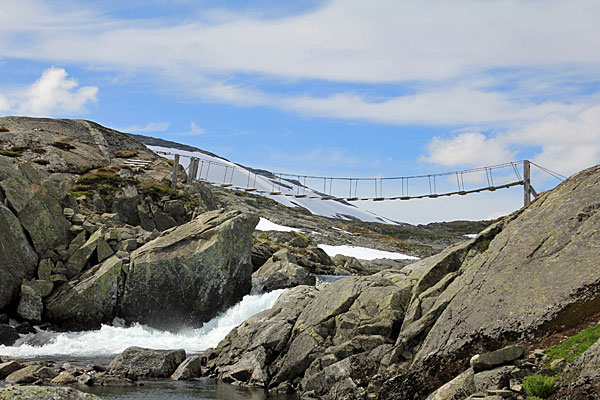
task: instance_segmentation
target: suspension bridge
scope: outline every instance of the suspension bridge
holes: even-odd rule
[[[187,156],[169,152],[155,151],[173,160],[172,185],[175,185],[182,168],[187,174],[187,183],[191,183],[195,180],[212,185],[265,195],[352,202],[357,201],[387,201],[460,196],[521,186],[523,190],[524,205],[529,204],[538,194],[531,183],[531,171],[533,167],[561,181],[567,178],[529,160],[516,161],[476,168],[421,175],[389,177],[333,177],[271,172],[248,168],[220,159],[209,157]]]

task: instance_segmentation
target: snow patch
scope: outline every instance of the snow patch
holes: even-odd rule
[[[322,249],[331,257],[340,254],[345,256],[349,256],[364,260],[371,260],[383,258],[394,259],[399,259],[418,260],[419,257],[412,256],[403,254],[362,247],[344,245],[338,246],[321,244],[317,245]]]
[[[476,237],[477,237],[478,234],[465,234],[462,236],[472,239]]]
[[[300,232],[301,230],[299,229],[285,226],[276,224],[262,217],[261,217],[258,224],[255,229],[257,230],[264,231],[271,231],[292,232]]]

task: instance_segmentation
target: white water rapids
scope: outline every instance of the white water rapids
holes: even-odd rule
[[[137,346],[156,349],[170,349],[183,348],[189,353],[198,353],[210,347],[214,347],[235,327],[239,325],[253,315],[264,310],[271,308],[284,289],[262,294],[245,296],[242,301],[205,324],[202,328],[183,330],[176,333],[154,329],[149,327],[137,324],[130,327],[122,327],[103,325],[99,330],[79,332],[62,332],[42,331],[35,334],[24,335],[12,346],[0,346],[0,354],[9,356],[26,358],[33,357],[66,355],[71,356],[108,356],[118,354],[130,346]]]

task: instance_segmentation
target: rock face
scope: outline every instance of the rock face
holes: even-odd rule
[[[11,346],[15,343],[15,341],[19,339],[19,335],[16,330],[12,327],[8,325],[4,324],[0,324],[0,345]]]
[[[314,285],[316,280],[315,276],[310,274],[302,267],[298,265],[295,257],[286,249],[282,249],[277,252],[262,266],[258,270],[252,274],[252,284],[254,289],[260,292],[265,292],[284,288],[288,288],[300,285]]]
[[[160,328],[195,325],[207,321],[238,301],[246,294],[250,292],[252,267],[251,260],[252,233],[258,221],[257,217],[247,215],[237,211],[213,211],[201,215],[193,221],[169,231],[133,252],[121,307],[123,317],[130,321],[137,321]]]
[[[554,333],[577,326],[588,317],[595,315],[600,301],[600,275],[596,261],[600,256],[600,247],[595,245],[600,239],[600,165],[582,172],[564,182],[552,191],[542,195],[529,206],[490,227],[470,244],[449,250],[415,265],[424,272],[413,290],[413,300],[407,314],[412,316],[409,320],[405,320],[397,344],[394,362],[410,366],[408,374],[398,375],[385,384],[381,392],[382,398],[397,399],[422,396],[466,368],[466,363],[472,354],[486,350],[493,350],[515,342],[534,343]],[[407,352],[414,355],[413,362],[398,353]]]
[[[137,347],[129,347],[111,362],[108,369],[111,373],[133,379],[140,378],[166,378],[171,376],[185,359],[186,355],[185,351],[181,349],[177,350],[156,350]]]
[[[21,226],[18,219],[10,210],[0,203],[0,310],[1,310],[15,300],[22,280],[32,278],[36,270],[38,258],[32,247],[29,243]]]

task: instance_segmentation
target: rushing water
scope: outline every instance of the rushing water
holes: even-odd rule
[[[184,348],[188,354],[197,354],[210,347],[214,347],[234,328],[256,313],[272,307],[283,290],[278,290],[263,294],[245,296],[240,303],[205,324],[202,328],[181,330],[175,333],[155,329],[138,324],[129,327],[103,325],[99,330],[79,332],[63,332],[43,331],[23,336],[12,346],[0,346],[0,354],[25,359],[42,359],[54,361],[58,365],[68,362],[74,365],[83,365],[92,364],[107,365],[113,357],[130,346],[137,346],[158,349],[169,349]],[[295,397],[279,395],[269,395],[262,390],[254,390],[216,382],[208,379],[202,379],[190,382],[174,382],[162,380],[141,382],[144,384],[126,388],[86,387],[78,388],[108,399],[128,399],[132,400],[151,399],[225,399],[237,400],[288,399]]]

